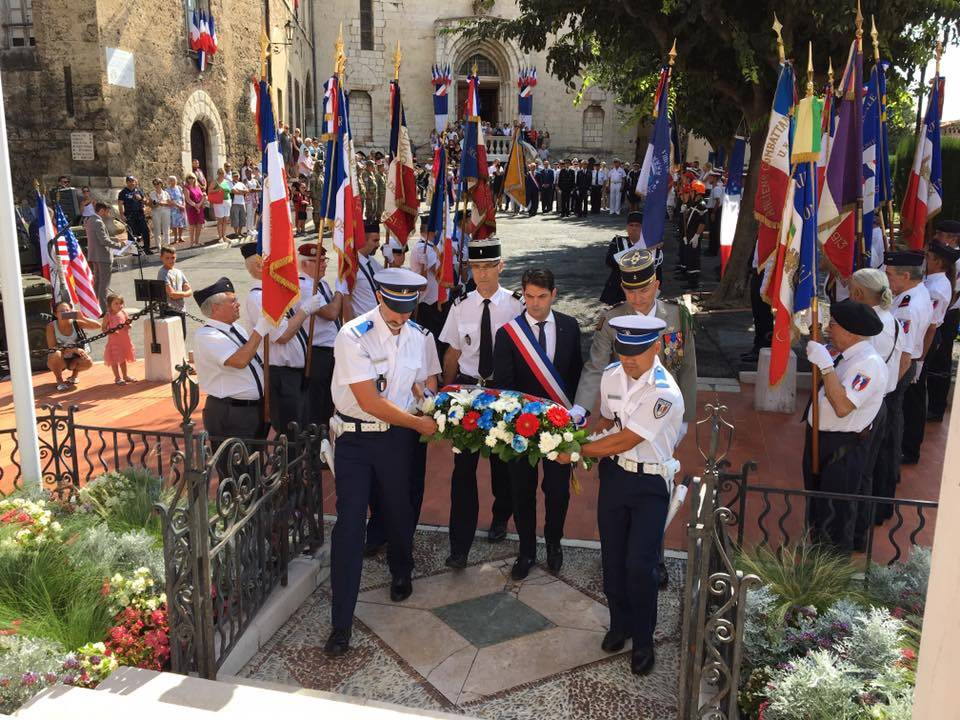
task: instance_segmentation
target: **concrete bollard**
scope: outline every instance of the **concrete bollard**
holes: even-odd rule
[[[153,338],[150,319],[148,315],[142,319],[143,326],[145,369],[145,379],[149,381],[164,382],[171,382],[179,375],[176,366],[182,364],[187,356],[181,321],[178,317],[155,318],[156,332],[156,340],[161,349],[161,353],[151,353],[151,346]]]
[[[797,375],[797,358],[793,351],[790,352],[786,373],[776,387],[771,387],[768,380],[771,355],[771,348],[761,348],[759,355],[755,387],[755,409],[765,411],[793,414],[796,409]]]

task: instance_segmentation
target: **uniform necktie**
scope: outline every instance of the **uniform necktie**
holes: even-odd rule
[[[248,366],[254,378],[258,390],[258,394],[261,399],[264,397],[264,393],[262,381],[260,375],[253,364],[248,365]],[[235,327],[231,326],[230,331],[240,342],[240,347],[246,344],[247,340]],[[255,353],[254,360],[258,366],[262,369],[263,363],[259,353]]]
[[[801,417],[801,422],[805,422],[808,414],[812,406],[814,395],[811,391],[811,396],[805,409]],[[843,354],[839,353],[833,360],[833,366],[837,367],[843,358]]]
[[[540,321],[535,324],[538,326],[538,334],[537,338],[538,342],[545,352],[547,349],[547,343],[545,333],[545,327],[546,321]]]
[[[301,324],[297,331],[296,336],[297,340],[299,343],[304,354],[304,359],[306,358],[307,338],[306,332]],[[287,310],[287,318],[292,319],[295,314],[293,308]]]
[[[493,371],[493,344],[490,309],[490,299],[484,299],[481,321],[479,361],[479,374],[481,378],[486,379],[491,378]]]

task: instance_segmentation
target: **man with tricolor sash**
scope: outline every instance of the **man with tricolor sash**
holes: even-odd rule
[[[557,294],[553,272],[546,268],[532,268],[525,271],[521,280],[526,310],[497,330],[495,347],[493,386],[550,399],[571,411],[571,397],[575,396],[583,365],[579,327],[575,318],[552,310]],[[510,575],[516,580],[524,579],[536,562],[537,469],[523,457],[506,464],[510,480],[514,520],[519,537],[519,553]],[[560,543],[570,496],[571,467],[544,459],[542,489],[545,500],[544,534],[549,572],[559,573],[563,559]]]

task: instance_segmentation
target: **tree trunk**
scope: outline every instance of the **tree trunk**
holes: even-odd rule
[[[709,307],[731,307],[745,304],[749,286],[749,275],[757,234],[758,223],[754,217],[754,203],[766,132],[765,126],[763,132],[753,132],[750,139],[751,158],[742,197],[739,215],[730,257],[721,284],[708,302]]]

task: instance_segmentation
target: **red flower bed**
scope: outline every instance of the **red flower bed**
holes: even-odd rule
[[[167,667],[170,655],[169,640],[169,628],[167,620],[166,605],[155,611],[143,611],[128,606],[115,617],[117,624],[109,630],[105,644],[109,652],[115,656],[119,664],[160,671]]]

